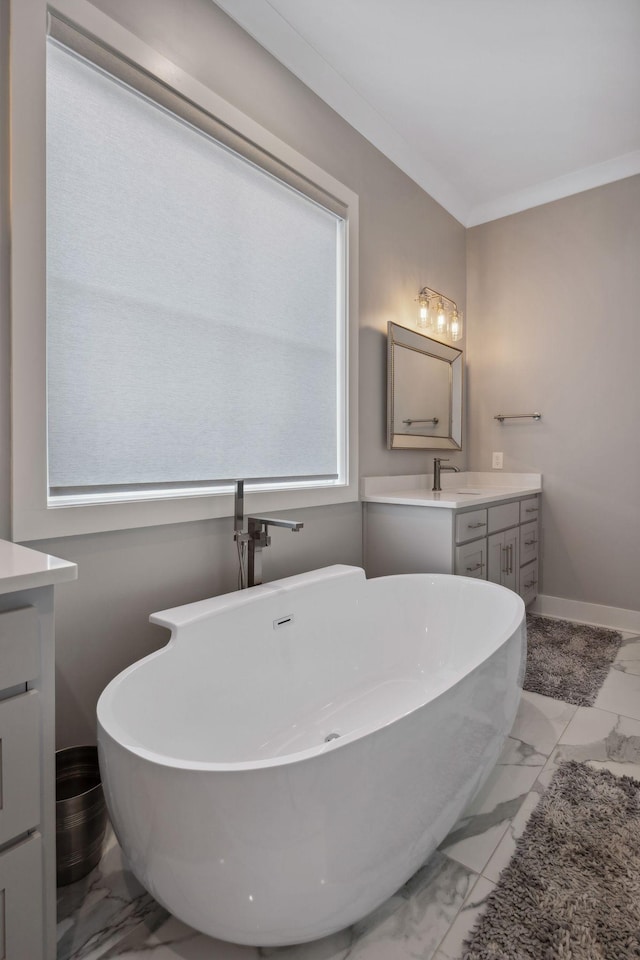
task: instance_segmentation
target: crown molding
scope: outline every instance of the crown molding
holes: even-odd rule
[[[640,150],[610,160],[575,171],[570,174],[544,182],[511,194],[496,198],[472,208],[464,226],[471,227],[485,223],[623,179],[640,173]]]

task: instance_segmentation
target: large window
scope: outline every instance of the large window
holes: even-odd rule
[[[288,507],[292,491],[315,491],[299,504],[354,499],[354,477],[349,475],[349,344],[349,231],[353,229],[354,197],[304,163],[296,166],[269,147],[168,86],[54,17],[46,55],[46,502],[39,507],[51,515],[100,508],[80,529],[104,529],[180,519],[172,508],[159,514],[158,501],[214,497],[235,478],[253,478],[257,489],[272,491],[286,489]],[[157,504],[151,513],[109,514],[109,506],[143,509],[148,500]],[[229,507],[209,504],[200,515],[227,514]],[[74,533],[57,519],[48,529]]]
[[[343,219],[60,45],[50,40],[47,75],[48,453],[51,496],[127,492],[155,485],[195,485],[235,477],[337,481],[340,474],[343,415],[344,263]]]

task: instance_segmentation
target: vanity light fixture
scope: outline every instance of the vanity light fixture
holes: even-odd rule
[[[417,325],[421,330],[433,332],[436,336],[444,338],[454,342],[462,338],[463,328],[463,316],[454,301],[439,292],[424,286],[419,292],[417,299],[419,306]]]

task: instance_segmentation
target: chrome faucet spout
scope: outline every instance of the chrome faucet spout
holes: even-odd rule
[[[254,523],[264,525],[265,529],[269,526],[275,526],[290,529],[294,532],[298,532],[304,525],[302,522],[276,518],[251,516],[248,519],[250,523],[254,520]]]
[[[276,526],[289,529],[293,532],[298,532],[303,526],[303,522],[267,517],[248,516],[248,587],[262,584],[262,549],[271,545],[271,537],[268,532],[269,526]]]
[[[433,467],[433,482],[432,491],[439,492],[441,491],[441,472],[444,471],[460,472],[458,467],[454,466],[442,466],[441,464],[449,459],[447,458],[434,458]]]

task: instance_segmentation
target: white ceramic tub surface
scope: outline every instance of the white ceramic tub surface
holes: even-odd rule
[[[173,914],[202,932],[230,941],[265,946],[311,940],[347,926],[380,904],[411,876],[444,838],[493,766],[515,715],[521,691],[525,641],[524,607],[518,595],[485,581],[428,573],[366,580],[360,568],[336,566],[160,613],[150,619],[171,629],[169,645],[121,673],[103,692],[98,705],[98,744],[108,806],[119,840],[139,880]]]

